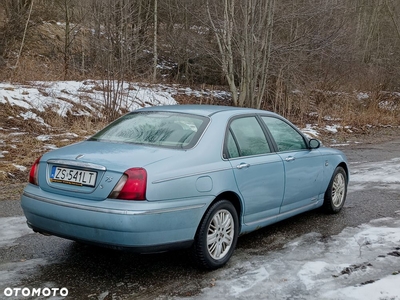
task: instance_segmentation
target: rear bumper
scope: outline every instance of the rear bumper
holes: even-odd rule
[[[35,231],[65,238],[113,248],[127,248],[139,252],[155,252],[190,246],[193,241],[199,223],[212,198],[181,199],[172,201],[151,202],[147,201],[129,201],[109,199],[102,201],[95,201],[78,199],[47,193],[35,186],[28,185],[21,197],[21,204],[29,226]]]
[[[174,250],[175,249],[180,249],[189,248],[193,244],[193,240],[183,241],[164,244],[154,245],[141,246],[121,244],[110,244],[106,243],[97,241],[90,240],[77,238],[76,236],[63,235],[63,234],[51,232],[37,227],[28,222],[27,223],[28,227],[30,228],[35,232],[45,235],[54,235],[63,238],[80,242],[87,244],[99,246],[112,249],[119,250],[128,251],[138,253],[156,253]]]

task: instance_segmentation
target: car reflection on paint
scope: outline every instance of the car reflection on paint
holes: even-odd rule
[[[190,247],[198,266],[213,269],[223,266],[232,256],[239,235],[306,211],[322,206],[327,212],[336,213],[342,209],[346,196],[349,172],[345,155],[339,150],[321,147],[318,140],[307,138],[291,123],[277,114],[261,110],[216,106],[177,105],[139,109],[118,119],[87,140],[49,152],[38,158],[31,168],[29,182],[21,197],[21,204],[29,225],[34,231],[92,244],[116,248],[127,248],[139,252],[155,252]]]

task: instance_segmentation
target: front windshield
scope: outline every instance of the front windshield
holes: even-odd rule
[[[182,148],[186,149],[194,146],[208,123],[208,119],[204,117],[195,115],[167,112],[139,112],[128,114],[120,118],[109,125],[88,140],[115,142],[140,144],[169,147],[174,148]]]

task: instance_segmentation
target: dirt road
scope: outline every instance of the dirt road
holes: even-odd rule
[[[366,141],[341,148],[349,158],[351,171],[351,180],[347,201],[342,212],[337,215],[326,215],[317,210],[297,216],[244,236],[240,237],[236,252],[226,268],[212,272],[201,272],[193,266],[190,256],[186,251],[147,255],[137,255],[88,246],[54,237],[47,237],[32,233],[24,227],[24,219],[17,200],[23,184],[16,184],[1,186],[0,219],[4,221],[3,228],[21,231],[18,238],[0,246],[0,278],[4,279],[0,287],[0,293],[9,285],[34,287],[36,288],[45,286],[68,287],[69,293],[68,299],[171,299],[175,297],[201,297],[202,290],[216,285],[228,275],[236,280],[240,279],[241,274],[239,262],[248,261],[279,251],[288,242],[307,234],[318,234],[321,239],[329,240],[331,236],[339,234],[343,229],[367,223],[371,220],[398,216],[400,209],[400,179],[390,177],[390,173],[400,174],[400,137],[394,136],[374,144]]]

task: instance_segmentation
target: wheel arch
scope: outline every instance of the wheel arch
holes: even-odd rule
[[[230,201],[234,206],[237,212],[239,219],[240,220],[243,209],[242,208],[242,203],[240,198],[235,192],[229,191],[227,191],[220,194],[216,197],[212,203],[212,204],[222,199],[224,199]]]
[[[344,169],[346,173],[347,183],[349,182],[349,171],[348,166],[345,162],[341,162],[337,167],[342,167]]]
[[[239,222],[239,233],[241,230],[242,224],[241,220],[242,220],[243,205],[241,199],[238,194],[232,191],[225,191],[216,196],[214,200],[211,202],[206,210],[203,215],[202,220],[206,214],[211,207],[217,202],[221,200],[226,200],[232,203],[237,213]]]
[[[237,240],[240,234],[241,229],[241,225],[242,203],[240,198],[234,191],[225,191],[216,196],[206,209],[198,226],[196,232],[192,246],[192,254],[197,264],[202,268],[213,270],[222,266],[230,259],[236,246]],[[217,257],[213,257],[208,248],[208,243],[207,236],[211,220],[215,217],[212,213],[219,213],[218,209],[223,207],[236,212],[236,216],[232,217],[233,219],[237,219],[237,222],[227,224],[234,224],[235,228],[234,233],[227,251],[221,259]]]

